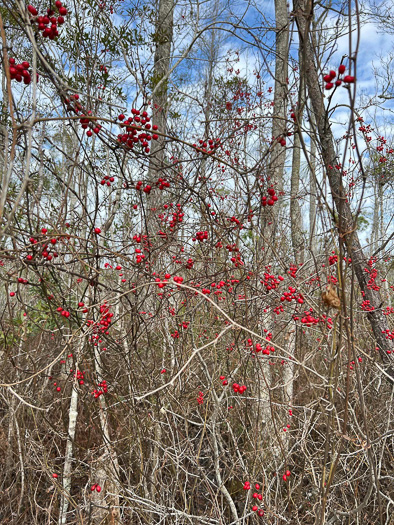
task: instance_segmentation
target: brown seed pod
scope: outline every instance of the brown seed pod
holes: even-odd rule
[[[323,303],[327,306],[330,307],[340,310],[341,306],[341,303],[337,293],[337,290],[335,286],[331,284],[329,284],[326,289],[326,291],[323,291],[322,295],[321,295]]]

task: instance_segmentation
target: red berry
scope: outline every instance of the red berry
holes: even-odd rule
[[[56,479],[58,478],[58,474],[54,473],[53,472],[52,476],[55,480]]]
[[[37,16],[38,12],[36,8],[31,5],[28,5],[27,8],[31,15],[33,16]]]
[[[10,297],[14,297],[15,296],[15,292],[10,292]]]
[[[97,227],[94,229],[95,234],[100,234],[101,233],[101,229]]]
[[[354,76],[346,75],[343,79],[344,82],[347,83],[354,83],[355,79],[355,77]]]
[[[338,69],[339,74],[343,74],[345,72],[346,68],[347,67],[343,64],[341,64]]]

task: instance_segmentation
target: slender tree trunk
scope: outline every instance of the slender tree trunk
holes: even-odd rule
[[[286,0],[275,0],[275,14],[276,26],[275,30],[276,34],[275,39],[275,70],[274,101],[272,119],[272,142],[269,160],[269,180],[267,180],[267,186],[273,184],[279,197],[277,204],[273,208],[269,207],[264,208],[261,224],[262,237],[266,244],[266,255],[268,251],[269,244],[275,244],[276,236],[276,227],[281,207],[284,183],[283,182],[286,156],[286,147],[279,142],[287,136],[287,128],[286,111],[287,107],[288,59],[289,31],[287,5]]]
[[[72,387],[72,391],[69,409],[69,417],[64,465],[63,467],[62,484],[63,491],[61,497],[59,517],[58,521],[59,525],[65,525],[67,522],[67,515],[69,504],[69,497],[71,489],[72,473],[73,451],[78,412],[78,388],[76,380]]]
[[[157,15],[155,26],[154,40],[156,44],[154,59],[154,63],[153,72],[151,80],[152,86],[152,120],[153,124],[158,126],[158,131],[165,134],[167,130],[168,96],[168,81],[171,59],[171,50],[173,35],[174,0],[158,0]],[[151,149],[148,178],[152,186],[152,192],[149,200],[153,203],[153,196],[156,192],[154,210],[150,209],[147,214],[146,223],[147,234],[152,235],[155,227],[155,211],[160,205],[161,199],[158,195],[159,190],[153,183],[162,175],[165,168],[165,137],[159,135],[158,140],[151,142]]]
[[[301,168],[301,141],[300,136],[302,125],[304,106],[304,100],[305,82],[302,74],[300,74],[299,83],[299,90],[298,103],[296,111],[296,128],[294,136],[293,155],[291,178],[290,201],[291,236],[293,250],[296,263],[299,264],[304,262],[304,241],[302,233],[302,219],[299,201],[300,172]],[[302,71],[302,56],[299,52],[299,67],[301,73]]]
[[[394,380],[393,360],[392,355],[393,346],[384,334],[389,329],[387,321],[381,310],[382,300],[380,291],[371,289],[368,285],[369,274],[364,271],[368,266],[368,262],[363,252],[356,229],[350,206],[347,201],[342,183],[341,173],[334,166],[338,164],[337,156],[334,146],[334,140],[327,113],[325,109],[323,94],[321,90],[317,68],[315,62],[315,53],[310,39],[309,24],[312,15],[311,10],[311,4],[306,4],[305,0],[295,0],[294,7],[300,40],[300,44],[304,59],[304,73],[313,110],[315,114],[321,152],[334,202],[338,213],[338,220],[337,224],[338,232],[344,242],[352,262],[359,285],[365,300],[369,300],[373,310],[369,311],[367,315],[383,361],[387,365],[388,371]]]
[[[294,137],[294,142],[293,157],[291,178],[290,203],[291,234],[292,246],[296,263],[299,264],[304,262],[304,241],[302,233],[302,222],[301,211],[298,199],[300,176],[300,165],[301,155],[300,138],[297,132]]]
[[[161,133],[166,133],[167,129],[168,97],[168,77],[171,59],[171,49],[173,37],[174,0],[158,0],[158,8],[154,39],[156,44],[154,59],[154,66],[152,78],[152,85],[153,89],[152,96],[152,116],[153,124],[156,124]],[[153,173],[163,169],[164,157],[165,137],[159,136],[158,141],[152,141],[152,150],[149,170]]]
[[[310,189],[309,204],[309,247],[314,253],[316,244],[315,239],[316,223],[317,219],[316,210],[317,193],[316,176],[316,157],[317,151],[315,137],[313,132],[311,136],[310,164],[309,171],[309,185]],[[311,111],[311,117],[310,126],[311,130],[315,130],[316,124],[314,116],[313,111]]]
[[[270,172],[271,180],[277,185],[277,193],[283,191],[283,176],[286,154],[286,148],[281,145],[277,140],[286,137],[286,109],[288,73],[288,48],[289,34],[287,5],[286,0],[275,0],[276,38],[276,47],[275,76],[274,99],[272,130],[273,139],[273,143],[270,160]]]
[[[374,186],[374,208],[372,228],[370,243],[371,245],[371,253],[373,253],[377,250],[378,246],[378,242],[380,230],[380,219],[379,215],[380,207],[378,193],[379,195],[379,181],[376,180]]]

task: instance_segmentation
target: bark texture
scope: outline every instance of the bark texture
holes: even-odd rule
[[[153,106],[152,117],[153,123],[158,126],[158,130],[162,133],[166,133],[167,129],[168,95],[168,77],[171,59],[171,49],[173,37],[174,0],[159,0],[158,5],[158,11],[155,29],[154,39],[156,44],[154,59],[154,66],[152,78],[152,102]],[[158,141],[152,141],[152,150],[150,170],[159,170],[163,168],[165,138],[160,135]]]
[[[287,88],[288,66],[288,46],[289,34],[287,4],[285,0],[275,0],[276,40],[275,49],[276,55],[273,118],[272,127],[273,143],[270,160],[270,170],[271,178],[277,186],[278,192],[283,192],[283,176],[286,154],[286,148],[281,145],[277,140],[286,137],[286,108]]]

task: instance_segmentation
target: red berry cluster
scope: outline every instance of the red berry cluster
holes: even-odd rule
[[[92,394],[96,400],[98,398],[102,395],[107,393],[108,392],[108,388],[106,380],[101,381],[103,382],[98,383],[97,387],[100,389],[94,389],[92,393]]]
[[[282,479],[285,481],[287,481],[291,474],[292,473],[288,470],[287,469],[284,475],[283,473]]]
[[[222,385],[225,386],[229,385],[228,384],[228,382],[223,374],[222,376],[221,374],[220,379],[222,381]]]
[[[204,154],[210,155],[215,153],[216,150],[220,147],[221,147],[221,143],[219,138],[215,138],[217,139],[208,139],[205,141],[201,139],[199,141],[199,145],[195,144],[193,144],[193,148],[195,148],[197,152]]]
[[[94,492],[92,491],[97,491],[99,494],[101,491],[101,486],[98,484],[96,483],[91,486],[91,491]]]
[[[230,259],[233,264],[234,262],[235,267],[237,267],[244,264],[241,259],[241,254],[239,253],[240,251],[236,244],[231,244],[233,245],[226,245],[226,249],[230,252],[234,252],[235,255]],[[216,247],[221,249],[222,245],[221,243],[217,243]]]
[[[198,240],[199,242],[203,242],[203,241],[208,239],[208,231],[200,231],[195,234],[195,237],[192,238],[192,241],[194,241]]]
[[[93,132],[90,128],[86,133],[88,137],[91,137],[94,132],[97,136],[103,127],[99,124],[95,123],[95,119],[89,118],[88,117],[92,116],[92,112],[93,111],[89,110],[86,115],[81,115],[80,122],[82,129],[87,129],[91,123],[94,123]],[[82,108],[81,104],[77,103],[75,106],[75,111],[78,113]],[[71,99],[78,100],[79,96],[76,94],[70,97]]]
[[[197,399],[197,403],[200,405],[202,405],[204,401],[204,395],[202,391],[199,391],[199,395]]]
[[[123,122],[125,115],[122,114],[117,117],[121,122],[121,126],[126,128],[126,133],[122,133],[118,135],[118,143],[126,145],[129,149],[133,149],[135,145],[140,144],[144,152],[149,153],[150,151],[149,144],[151,140],[158,140],[158,134],[151,134],[150,130],[157,131],[158,127],[159,126],[150,124],[150,118],[147,112],[138,110],[134,108],[131,110],[132,116]]]
[[[261,507],[259,510],[259,508],[255,503],[252,507],[252,511],[257,513],[258,517],[263,517],[264,515],[264,511]],[[257,493],[259,492],[254,492],[252,496],[253,499],[257,500],[262,501],[263,497],[262,494]],[[251,489],[251,485],[249,481],[246,481],[243,486],[244,491],[245,490],[249,490]],[[256,491],[261,489],[259,488],[261,488],[259,483],[256,483],[255,486]]]
[[[236,393],[241,394],[241,395],[246,391],[247,387],[244,385],[240,385],[237,383],[233,383],[232,387],[235,394]]]
[[[61,315],[64,317],[69,318],[70,316],[70,312],[66,310],[61,307],[58,307],[57,310],[60,314]]]
[[[93,334],[89,340],[91,341],[95,340],[101,342],[99,332],[106,333],[104,334],[109,335],[108,330],[110,326],[112,321],[113,313],[109,312],[109,308],[105,301],[100,307],[100,312],[101,316],[97,322],[95,322],[92,320],[87,320],[86,325],[93,328]],[[96,341],[95,346],[98,346]]]
[[[178,223],[183,223],[184,214],[182,210],[181,204],[177,204],[177,210],[174,212],[166,214],[162,213],[159,214],[158,217],[164,225],[167,222],[170,228],[170,231],[173,231]],[[167,210],[170,206],[167,204],[165,204],[163,209]],[[164,236],[166,235],[162,232],[159,232],[159,235]],[[160,185],[159,189],[163,189]],[[172,203],[171,206],[172,208]]]
[[[75,374],[72,376],[78,380],[80,385],[84,385],[84,378],[85,372],[77,370]]]
[[[264,349],[261,344],[257,343],[255,347],[255,352],[257,353],[262,352],[262,354],[267,355],[271,355],[269,354],[275,352],[275,348],[273,346],[267,345]]]
[[[107,175],[108,176],[104,176],[100,183],[102,185],[107,185],[109,187],[111,186],[111,182],[112,184],[115,180],[115,178],[111,176],[111,177]]]
[[[313,317],[310,313],[312,310],[309,312],[305,312],[304,318],[303,316],[301,319],[301,323],[305,324],[308,327],[310,327],[319,323],[320,322],[320,318],[318,317]],[[322,320],[325,321],[325,319]]]
[[[334,254],[330,256],[329,257],[329,264],[330,266],[336,264],[338,260],[338,256],[334,253],[336,252],[331,252]]]
[[[325,90],[331,90],[334,86],[333,80],[337,77],[337,72],[331,69],[328,74],[324,75],[323,79],[325,83]],[[354,83],[356,77],[349,75],[345,75],[342,80],[338,78],[335,82],[335,86],[339,87],[343,82],[349,84]],[[341,64],[338,69],[338,76],[342,75],[346,70],[345,65]]]
[[[165,273],[165,279],[163,280],[159,279],[161,278],[156,278],[157,286],[160,288],[164,288],[164,287],[168,282],[168,281],[171,277],[171,275],[167,273],[166,275]]]
[[[39,239],[43,242],[41,249],[37,251],[33,247],[33,254],[29,254],[25,257],[28,261],[32,261],[35,255],[36,258],[40,256],[49,261],[53,259],[58,257],[57,251],[52,251],[58,241],[55,237],[48,238],[47,234],[48,232],[47,228],[42,228],[41,233],[43,237]],[[38,240],[34,237],[30,237],[29,241],[33,246],[38,244]]]
[[[264,516],[264,511],[261,507],[259,510],[259,508],[256,504],[252,506],[252,510],[253,512],[257,512],[258,516],[260,517]],[[261,493],[255,492],[254,492],[252,496],[253,499],[257,500],[262,501],[263,497]],[[256,483],[255,485],[255,489],[258,490],[261,488],[259,483]]]
[[[368,262],[368,266],[372,269],[364,268],[365,273],[369,273],[370,277],[367,285],[368,289],[372,289],[376,291],[380,290],[380,285],[376,284],[376,280],[378,273],[377,269],[372,266],[376,263],[376,258],[371,258]],[[362,293],[363,297],[364,297],[365,293]]]
[[[382,331],[383,334],[386,334],[386,339],[393,340],[394,340],[394,328],[391,332],[390,329],[387,329]],[[391,353],[391,351],[387,351],[387,353]]]
[[[165,188],[169,188],[170,186],[170,184],[165,178],[161,177],[156,181],[156,185],[160,188],[158,189],[162,190]]]
[[[364,310],[364,312],[372,312],[376,309],[372,306],[371,307],[371,302],[367,300],[366,300],[361,303],[361,310]]]
[[[55,1],[55,7],[58,12],[58,17],[54,16],[55,12],[53,8],[47,8],[47,15],[42,16],[38,16],[38,12],[36,8],[29,4],[27,8],[31,16],[31,20],[33,24],[37,24],[38,31],[42,32],[42,37],[52,40],[59,36],[58,27],[64,23],[64,16],[66,16],[68,12],[67,10],[59,0]]]
[[[352,370],[353,370],[355,363],[354,359],[353,361],[350,362],[349,369]],[[361,363],[362,363],[363,359],[362,361],[362,357],[358,357],[358,362]]]
[[[20,64],[16,64],[15,58],[9,58],[9,71],[11,80],[15,80],[18,82],[22,82],[22,78],[25,85],[29,85],[31,82],[31,75],[28,70],[30,66],[29,62],[25,61]],[[38,75],[37,78],[38,80]]]
[[[298,269],[297,265],[291,264],[288,273],[291,277],[295,278],[297,273]]]
[[[267,192],[269,196],[263,196],[262,199],[262,205],[263,207],[268,206],[266,205],[272,206],[277,202],[278,198],[273,187],[270,187]]]
[[[264,275],[264,279],[259,282],[265,286],[267,291],[272,290],[270,289],[275,289],[279,286],[280,282],[284,280],[283,276],[279,275],[278,277],[274,277],[276,276],[265,271]]]
[[[228,221],[234,223],[238,226],[240,226],[240,229],[243,229],[243,225],[239,219],[238,219],[234,216],[230,217],[232,218],[227,218]]]
[[[288,301],[286,302],[290,302],[293,300],[300,304],[304,304],[304,299],[301,293],[297,294],[296,293],[296,289],[293,287],[289,286],[288,288],[289,292],[284,292],[280,299],[281,302]]]
[[[152,186],[148,184],[143,188],[143,192],[149,195],[152,189]],[[143,183],[142,181],[138,181],[135,187],[135,188],[137,191],[141,190]]]

